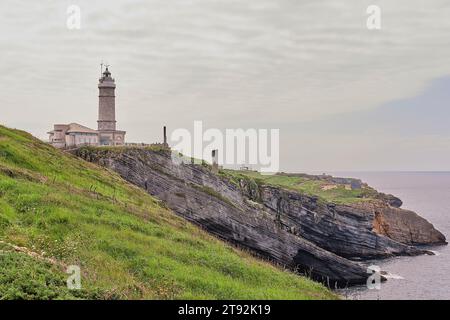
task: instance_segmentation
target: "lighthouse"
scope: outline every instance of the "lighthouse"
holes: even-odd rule
[[[98,124],[98,129],[96,130],[90,128],[74,122],[67,124],[55,124],[54,129],[48,132],[49,136],[49,143],[58,148],[71,148],[85,145],[98,146],[121,146],[125,145],[125,131],[116,130],[115,99],[115,81],[111,76],[108,66],[105,71],[102,70],[98,85],[99,91]]]
[[[115,87],[116,89],[115,81],[111,76],[108,65],[103,73],[98,83],[99,93],[98,126],[99,145],[108,146],[117,146],[124,145],[126,131],[116,130],[115,101]]]

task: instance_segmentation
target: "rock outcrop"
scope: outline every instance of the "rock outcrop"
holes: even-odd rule
[[[370,211],[348,206],[319,202],[317,198],[270,186],[261,186],[261,199],[265,207],[269,208],[278,213],[282,224],[296,234],[335,254],[348,258],[368,259],[381,258],[397,255],[416,255],[424,252],[413,247],[405,245],[379,233],[373,230],[374,213]]]
[[[389,206],[384,203],[374,202],[376,203],[365,204],[365,209],[375,214],[374,228],[377,233],[384,235],[401,243],[412,245],[433,245],[446,244],[446,238],[442,233],[435,229],[432,224],[412,211]]]
[[[368,275],[364,266],[350,259],[362,259],[381,258],[396,255],[416,255],[430,252],[415,247],[410,244],[436,244],[445,243],[445,237],[436,230],[424,219],[411,212],[394,207],[387,201],[379,200],[378,205],[338,205],[321,201],[316,197],[268,185],[259,185],[251,179],[243,179],[237,183],[222,175],[212,173],[208,166],[180,163],[173,161],[171,152],[165,149],[155,150],[132,148],[115,149],[99,148],[83,148],[73,151],[76,155],[114,170],[126,180],[144,189],[150,194],[162,200],[177,214],[201,226],[211,233],[225,240],[246,248],[275,262],[307,274],[332,286],[338,286],[365,283]]]
[[[402,200],[390,194],[378,193],[376,197],[378,199],[382,200],[382,202],[384,202],[389,205],[396,208],[400,208],[403,204]]]

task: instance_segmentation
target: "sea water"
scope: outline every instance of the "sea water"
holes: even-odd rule
[[[365,286],[360,286],[338,291],[342,295],[350,299],[450,299],[450,246],[436,246],[429,248],[436,253],[434,256],[400,257],[367,262],[379,266],[388,273],[388,281],[382,283],[380,290],[374,289],[370,290]],[[450,172],[335,172],[329,173],[338,176],[359,178],[381,192],[390,193],[400,198],[404,203],[402,208],[409,209],[414,211],[429,221],[440,231],[445,235],[448,242],[450,237]]]

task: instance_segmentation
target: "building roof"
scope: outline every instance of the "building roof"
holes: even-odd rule
[[[65,132],[70,133],[87,133],[98,134],[98,132],[97,131],[84,126],[76,123],[70,123],[69,125],[69,129]]]

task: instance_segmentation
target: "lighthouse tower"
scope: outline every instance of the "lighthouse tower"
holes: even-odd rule
[[[125,131],[120,131],[116,130],[115,103],[115,87],[116,89],[115,81],[111,76],[111,74],[107,66],[106,69],[99,80],[98,89],[99,87],[99,100],[98,125],[99,145],[113,146],[120,145],[124,145]]]

